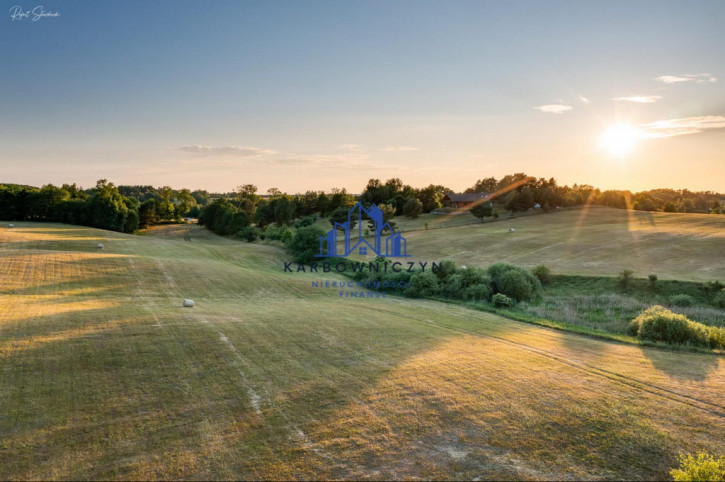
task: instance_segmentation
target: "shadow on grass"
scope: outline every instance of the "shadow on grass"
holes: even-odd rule
[[[644,357],[648,359],[657,370],[664,373],[672,378],[684,381],[704,381],[713,373],[717,371],[725,360],[722,355],[689,353],[680,352],[676,358],[673,353],[654,347],[640,347],[641,351]]]

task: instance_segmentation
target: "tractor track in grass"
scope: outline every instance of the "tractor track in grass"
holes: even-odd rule
[[[367,305],[360,305],[367,309],[405,318],[420,323],[424,323],[435,327],[479,337],[492,339],[500,343],[515,347],[541,356],[582,371],[609,379],[638,390],[646,392],[656,396],[687,405],[716,416],[725,419],[725,406],[720,405],[693,397],[649,383],[637,380],[612,371],[596,367],[564,357],[550,351],[490,334],[473,331],[438,323],[433,321],[416,317],[395,311],[372,307]],[[505,319],[512,323],[522,323],[517,321]]]

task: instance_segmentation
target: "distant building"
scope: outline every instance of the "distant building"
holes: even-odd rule
[[[477,201],[488,198],[490,195],[487,193],[460,193],[460,194],[449,192],[442,199],[444,206],[456,208],[460,208],[470,206]]]

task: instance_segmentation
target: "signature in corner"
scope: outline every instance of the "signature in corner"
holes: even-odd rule
[[[31,10],[23,10],[21,6],[16,5],[9,9],[11,19],[14,21],[17,20],[23,20],[30,17],[32,21],[37,21],[41,18],[46,17],[59,17],[60,13],[56,11],[54,12],[46,11],[42,5],[38,5]]]

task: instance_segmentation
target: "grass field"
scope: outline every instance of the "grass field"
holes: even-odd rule
[[[138,237],[65,225],[17,223],[15,229],[0,228],[0,479],[195,479],[310,478],[571,479],[665,479],[680,452],[725,452],[725,362],[723,357],[611,343],[521,323],[454,305],[399,298],[360,300],[340,299],[338,291],[310,287],[324,275],[282,273],[282,251],[273,246],[226,240],[195,226],[163,226]],[[410,233],[409,248],[420,260],[447,257],[484,266],[498,256],[522,265],[545,263],[560,271],[614,273],[629,260],[643,274],[702,279],[725,278],[709,251],[722,247],[724,220],[711,216],[676,217],[601,210],[595,227],[584,210],[482,225]],[[664,259],[657,270],[650,267],[661,255],[647,253],[659,249]],[[181,308],[183,298],[195,299],[196,308]],[[183,241],[190,228],[192,242]]]
[[[444,229],[405,233],[414,260],[438,260],[444,258],[454,259],[461,265],[486,266],[499,260],[525,267],[547,264],[555,273],[615,276],[624,269],[632,269],[636,277],[645,278],[650,274],[657,274],[660,279],[675,279],[699,281],[725,279],[725,216],[697,214],[657,213],[591,206],[583,208]]]

